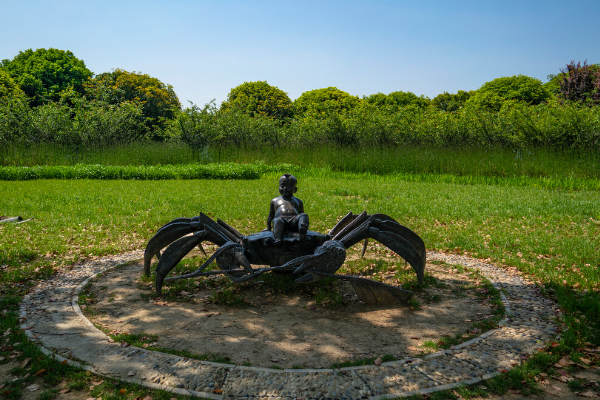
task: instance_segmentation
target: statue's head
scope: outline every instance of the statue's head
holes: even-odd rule
[[[286,173],[279,179],[279,191],[282,196],[287,197],[293,196],[293,195],[297,190],[297,181],[296,177],[290,174]]]

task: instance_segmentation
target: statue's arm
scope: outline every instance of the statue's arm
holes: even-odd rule
[[[298,210],[298,214],[304,213],[304,206],[302,200],[301,200],[297,198],[298,202],[298,207],[297,212]]]
[[[267,219],[267,230],[272,230],[272,220],[274,219],[275,213],[275,207],[274,200],[272,200],[270,204],[270,208],[269,215]]]

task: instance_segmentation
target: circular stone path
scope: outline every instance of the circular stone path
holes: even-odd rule
[[[428,252],[427,258],[479,270],[500,290],[506,313],[505,319],[500,322],[500,327],[469,341],[421,358],[410,358],[374,365],[333,369],[290,369],[280,370],[201,361],[133,347],[122,347],[98,329],[83,315],[77,302],[79,293],[92,277],[110,268],[142,258],[142,250],[80,264],[66,274],[58,274],[34,288],[24,299],[21,305],[21,325],[31,340],[39,344],[44,352],[97,374],[177,393],[215,399],[261,397],[288,399],[375,399],[422,394],[488,379],[521,362],[522,357],[534,353],[557,333],[555,322],[560,313],[557,305],[540,294],[536,286],[518,275],[508,274],[505,270],[469,257]]]

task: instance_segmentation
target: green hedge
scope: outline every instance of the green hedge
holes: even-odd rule
[[[251,164],[221,163],[223,164],[196,164],[174,165],[144,166],[116,166],[88,165],[82,164],[70,166],[45,166],[23,167],[0,167],[0,180],[12,180],[59,179],[91,179],[112,180],[116,179],[133,180],[197,179],[259,179],[263,174],[273,172],[297,172],[300,167],[287,164],[267,165],[261,163]]]

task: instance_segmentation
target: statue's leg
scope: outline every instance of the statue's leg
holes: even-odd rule
[[[307,214],[303,213],[302,213],[298,215],[298,227],[301,241],[305,238],[305,237],[308,230],[309,222],[309,218]]]
[[[283,238],[283,234],[285,222],[283,219],[279,218],[275,218],[274,220],[273,218],[273,232],[274,242],[276,245],[281,243]]]

